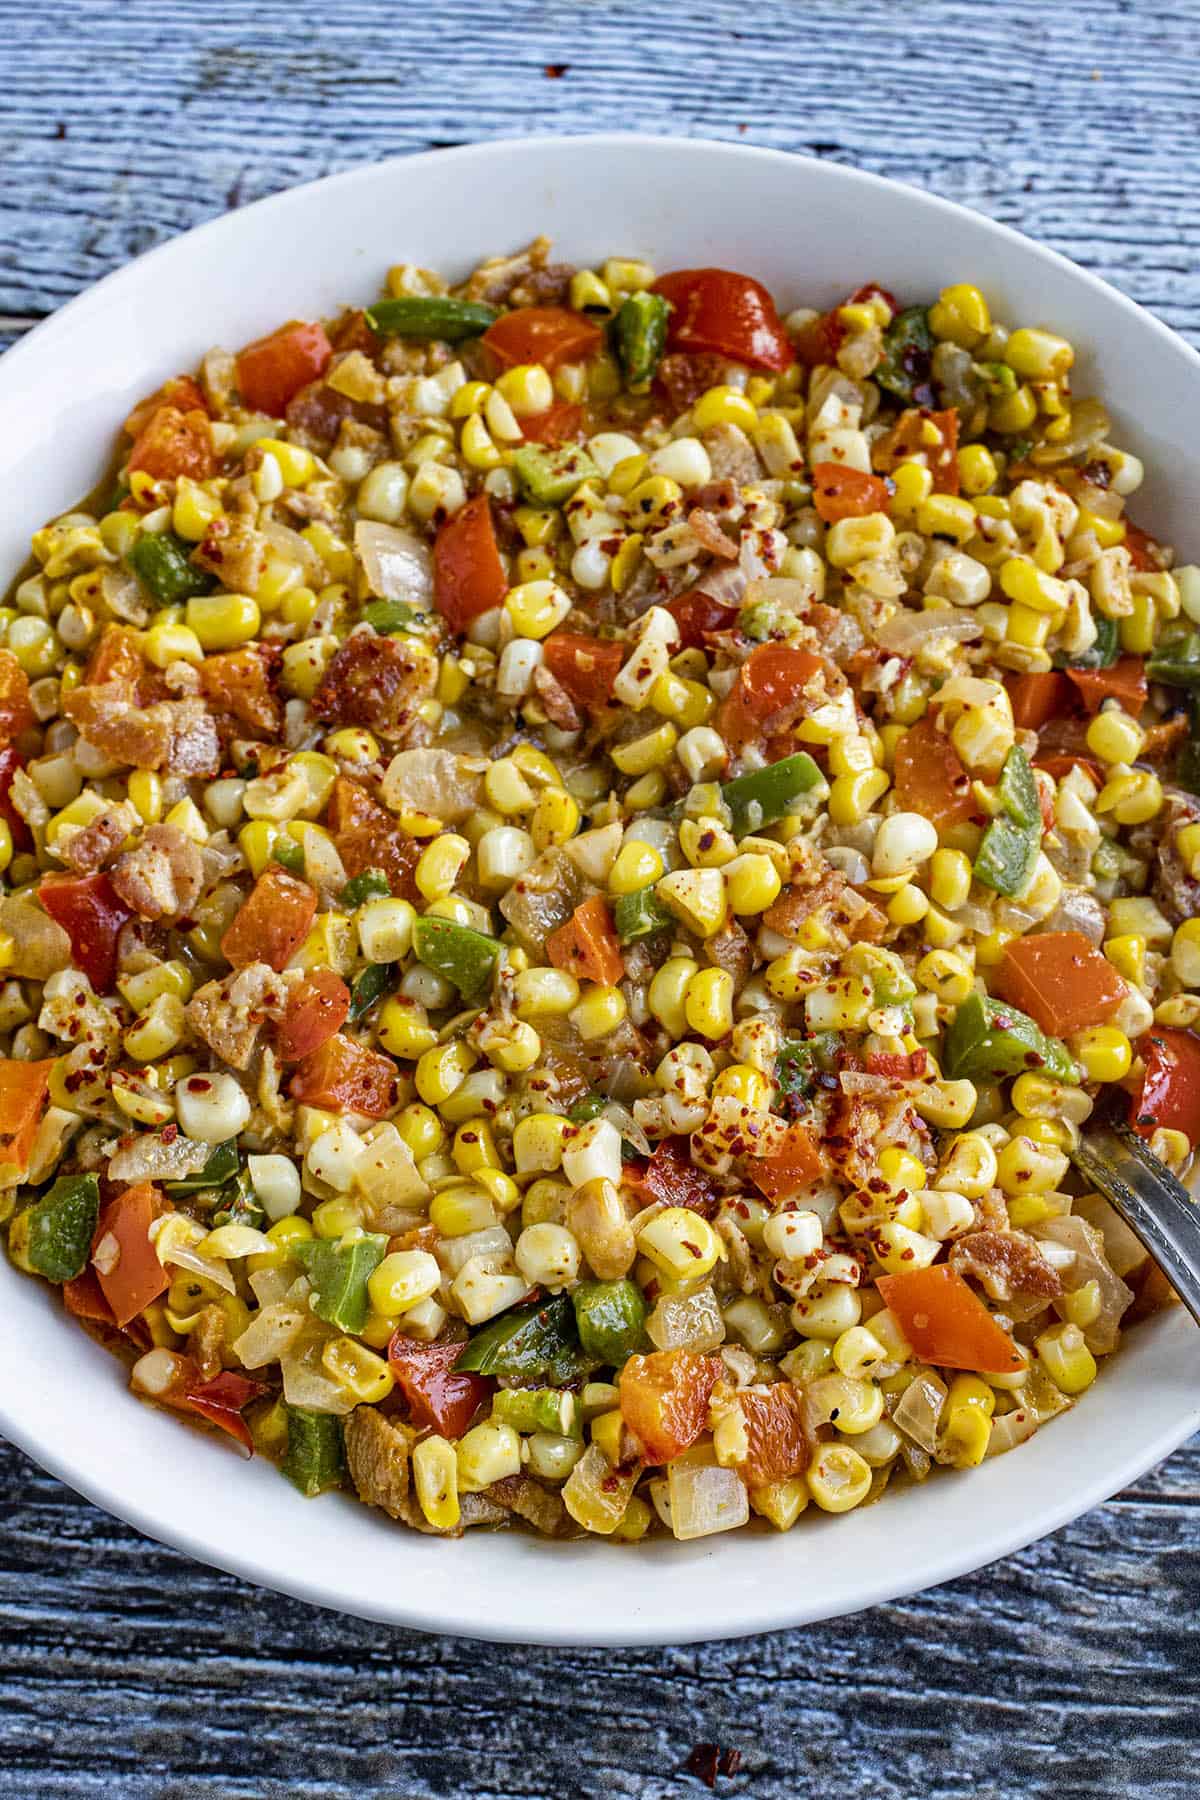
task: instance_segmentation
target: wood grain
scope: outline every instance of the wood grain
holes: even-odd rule
[[[139,1538],[0,1446],[0,1800],[292,1800],[555,1799],[573,1793],[655,1800],[705,1791],[680,1766],[698,1740],[738,1746],[744,1767],[720,1792],[803,1800],[1193,1800],[1200,1791],[1200,1669],[1193,1622],[1200,1591],[1200,1439],[1134,1488],[1039,1546],[938,1591],[849,1620],[739,1643],[667,1651],[554,1653],[427,1638],[323,1614],[205,1569]],[[1087,8],[1020,1],[876,0],[657,5],[445,0],[439,5],[203,0],[66,0],[48,10],[0,0],[4,79],[0,110],[0,343],[130,256],[195,223],[297,181],[429,145],[525,132],[623,128],[730,138],[815,153],[926,186],[1018,226],[1102,274],[1200,344],[1198,4],[1091,0]]]

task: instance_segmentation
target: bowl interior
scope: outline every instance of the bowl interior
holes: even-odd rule
[[[510,250],[547,231],[563,259],[588,263],[615,253],[644,254],[660,268],[716,263],[755,273],[783,305],[825,305],[875,277],[910,304],[961,278],[980,283],[1001,319],[1054,326],[1077,345],[1076,391],[1102,391],[1116,422],[1115,440],[1144,457],[1149,477],[1134,513],[1191,558],[1200,552],[1190,496],[1200,488],[1200,358],[1145,312],[1063,260],[973,213],[842,167],[733,146],[618,137],[494,143],[371,167],[259,203],[171,243],[82,295],[0,361],[0,480],[14,500],[0,515],[0,567],[5,585],[27,557],[30,531],[90,490],[111,463],[118,424],[135,400],[218,344],[233,348],[292,316],[314,317],[375,296],[389,264],[407,260],[459,277],[485,254]],[[210,1562],[303,1598],[383,1620],[483,1637],[554,1643],[681,1642],[785,1626],[846,1612],[951,1577],[1026,1543],[1115,1491],[1200,1425],[1200,1338],[1178,1311],[1136,1329],[1083,1404],[1019,1449],[963,1479],[939,1479],[842,1520],[808,1519],[787,1536],[747,1533],[685,1545],[548,1544],[510,1532],[446,1543],[412,1534],[344,1498],[306,1503],[264,1462],[233,1468],[227,1448],[128,1398],[120,1365],[76,1330],[40,1288],[2,1266],[4,1368],[0,1428],[70,1485],[157,1537]]]

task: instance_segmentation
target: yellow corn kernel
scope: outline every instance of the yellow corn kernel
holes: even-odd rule
[[[502,1164],[490,1123],[486,1118],[468,1120],[457,1127],[451,1153],[455,1165],[463,1175],[472,1175],[482,1168],[500,1168]]]
[[[978,1466],[985,1459],[992,1429],[991,1419],[981,1406],[973,1404],[962,1404],[954,1406],[947,1405],[939,1441],[939,1459],[957,1468],[970,1468]]]
[[[1122,650],[1129,654],[1147,655],[1154,649],[1158,628],[1158,611],[1153,594],[1135,590],[1131,597],[1129,612],[1118,620],[1119,639]]]
[[[779,897],[782,884],[778,870],[770,857],[765,854],[744,852],[725,865],[723,870],[729,907],[734,914],[748,917],[762,913]]]
[[[437,1033],[429,1023],[424,1007],[402,995],[394,995],[385,1002],[378,1015],[377,1032],[382,1047],[394,1056],[410,1061],[416,1060],[436,1045]]]
[[[509,589],[504,602],[505,609],[517,635],[538,640],[543,639],[566,618],[571,609],[571,601],[561,588],[551,580],[544,579],[525,582]]]
[[[719,930],[727,917],[728,905],[725,883],[720,868],[692,868],[672,872],[661,879],[656,888],[656,896],[683,924],[706,939]]]
[[[394,1121],[398,1133],[418,1163],[440,1151],[446,1142],[446,1132],[436,1113],[420,1102],[410,1102],[396,1117]]]
[[[141,638],[141,647],[148,660],[156,667],[164,669],[174,662],[181,661],[197,664],[203,661],[204,648],[196,632],[183,624],[167,621],[153,625]]]
[[[172,528],[176,535],[188,542],[197,543],[204,538],[213,522],[222,516],[223,508],[220,499],[200,484],[182,475],[176,481],[176,493],[172,511]],[[109,548],[118,550],[118,546],[110,544]]]
[[[323,742],[324,749],[331,757],[363,767],[367,767],[379,759],[381,753],[378,741],[372,733],[361,727],[344,727],[330,734]]]
[[[533,1020],[544,1017],[565,1016],[578,1002],[580,995],[579,982],[570,972],[553,968],[531,968],[517,973],[514,986],[515,1007],[518,1019]]]
[[[1039,381],[1059,381],[1073,365],[1075,354],[1073,348],[1067,340],[1042,330],[1022,327],[1012,332],[1007,341],[1004,352],[1004,360],[1021,378]]]
[[[554,404],[554,388],[549,373],[540,363],[518,365],[506,370],[498,376],[495,386],[518,418],[538,415],[547,411]]]
[[[889,502],[890,512],[894,519],[907,523],[914,521],[920,508],[932,494],[933,482],[932,474],[924,464],[907,460],[898,463],[893,472],[894,492]]]
[[[454,1445],[440,1434],[433,1434],[417,1443],[412,1452],[413,1479],[418,1503],[427,1522],[437,1530],[450,1531],[457,1527],[461,1518],[458,1460]]]
[[[1002,395],[992,400],[988,414],[988,424],[991,430],[1007,435],[1025,432],[1037,417],[1037,400],[1027,385],[1021,385],[1014,392]]]
[[[195,596],[186,603],[186,624],[195,635],[205,652],[218,652],[233,649],[256,638],[261,626],[261,615],[258,603],[247,594],[216,594]]]
[[[394,1386],[394,1378],[387,1362],[364,1345],[349,1337],[341,1337],[327,1342],[321,1356],[322,1366],[335,1382],[361,1403],[373,1405],[386,1398]]]
[[[961,957],[946,949],[934,949],[921,958],[915,969],[916,980],[921,987],[934,994],[943,1005],[956,1007],[964,1002],[974,989],[974,978],[972,968]]]
[[[1044,613],[1024,605],[1015,603],[1009,609],[1006,631],[1006,641],[1025,650],[1039,652],[1043,651],[1053,628],[1053,619]]]
[[[459,1041],[444,1044],[428,1050],[421,1055],[415,1070],[415,1083],[419,1097],[430,1106],[438,1106],[454,1093],[478,1060],[475,1054],[465,1043]]]
[[[1071,1395],[1083,1392],[1094,1382],[1097,1372],[1096,1360],[1086,1343],[1082,1330],[1075,1323],[1065,1322],[1042,1332],[1035,1340],[1038,1357],[1051,1379],[1060,1390]]]
[[[286,487],[298,487],[305,485],[316,472],[315,459],[310,451],[299,446],[279,439],[264,438],[257,440],[256,448],[262,452],[273,456],[278,466]]]
[[[623,1022],[627,1013],[627,1003],[621,988],[588,983],[580,1000],[568,1016],[580,1036],[587,1042],[607,1035]]]
[[[1123,977],[1134,985],[1140,987],[1144,985],[1147,938],[1140,933],[1126,932],[1108,939],[1104,942],[1103,949],[1105,956]]]
[[[463,460],[469,468],[486,471],[501,467],[504,461],[504,455],[494,442],[481,414],[472,412],[465,418],[461,430],[459,447]]]
[[[633,533],[624,539],[610,563],[609,578],[614,593],[623,593],[628,586],[641,559],[644,540],[643,533]]]
[[[715,1041],[727,1035],[733,1028],[733,1005],[734,989],[732,976],[722,968],[703,969],[691,978],[685,997],[684,1012],[689,1028],[701,1036]]]
[[[648,455],[640,454],[627,456],[616,464],[610,473],[607,484],[610,492],[622,497],[628,496],[642,479],[649,465]]]
[[[928,313],[930,331],[940,340],[952,342],[965,349],[974,349],[988,336],[992,326],[987,300],[979,288],[973,284],[957,283],[943,289]]]
[[[394,1319],[436,1292],[441,1282],[441,1269],[436,1259],[430,1252],[421,1250],[399,1250],[386,1255],[368,1279],[367,1288],[371,1306],[380,1315]]]
[[[1095,803],[1096,813],[1110,813],[1119,825],[1134,825],[1144,823],[1157,816],[1164,804],[1164,795],[1161,783],[1156,775],[1149,771],[1133,770],[1126,774],[1110,776]]]
[[[1127,534],[1126,523],[1120,519],[1109,519],[1086,508],[1080,507],[1075,528],[1076,532],[1092,531],[1101,549],[1111,548],[1124,542]]]
[[[966,495],[972,497],[986,493],[997,481],[998,471],[995,459],[985,446],[978,444],[968,444],[958,451],[957,455],[960,489]]]
[[[956,1130],[965,1126],[975,1110],[978,1100],[978,1092],[973,1081],[963,1078],[952,1080],[937,1080],[925,1083],[913,1094],[913,1107],[925,1121],[943,1130]]]
[[[348,544],[327,525],[320,522],[314,522],[299,533],[313,549],[324,564],[333,582],[350,584],[355,580],[355,567],[353,553]]]
[[[1145,735],[1136,721],[1117,706],[1100,712],[1089,723],[1086,734],[1087,748],[1107,764],[1130,763],[1141,753]]]
[[[362,1228],[362,1202],[340,1195],[323,1202],[314,1208],[312,1216],[312,1226],[316,1237],[326,1240],[334,1240]]]
[[[755,1111],[764,1111],[768,1109],[771,1093],[771,1086],[761,1071],[748,1064],[732,1064],[718,1075],[713,1086],[713,1096],[732,1098]]]
[[[253,875],[257,878],[264,870],[271,857],[274,845],[280,834],[281,827],[267,820],[252,820],[239,830],[237,837],[238,844]]]
[[[536,849],[540,852],[552,846],[565,843],[574,835],[580,823],[580,809],[573,796],[563,788],[551,787],[544,790],[539,797],[530,820],[529,827]]]
[[[589,1429],[591,1441],[598,1446],[611,1464],[618,1465],[621,1461],[621,1438],[624,1427],[622,1414],[619,1407],[597,1415],[591,1422]]]
[[[689,982],[696,973],[698,965],[688,957],[674,957],[667,960],[652,978],[647,994],[647,1003],[651,1013],[675,1039],[683,1038],[687,1031],[684,1003]]]
[[[455,392],[451,399],[449,414],[450,418],[455,420],[464,419],[483,410],[492,392],[490,384],[479,380],[466,383]]]
[[[1069,1160],[1061,1151],[1037,1144],[1023,1132],[1003,1146],[997,1158],[997,1182],[1005,1196],[1041,1195],[1057,1189],[1066,1173]]]
[[[880,1175],[895,1195],[903,1191],[911,1193],[919,1191],[927,1185],[928,1176],[923,1162],[910,1152],[895,1146],[887,1146],[878,1154],[878,1166]]]
[[[927,915],[929,910],[929,898],[913,882],[906,882],[889,900],[886,910],[891,923],[901,928],[917,923]]]
[[[835,1442],[820,1445],[806,1473],[805,1479],[810,1496],[822,1510],[833,1513],[842,1513],[853,1509],[864,1501],[871,1488],[873,1478],[871,1468],[860,1453],[850,1446]]]
[[[128,797],[144,823],[150,825],[158,823],[162,819],[163,789],[161,778],[154,771],[137,769],[131,772],[127,785]]]
[[[609,875],[609,891],[614,896],[628,895],[660,879],[665,872],[662,857],[652,845],[636,840],[630,840],[621,847]]]
[[[1067,1322],[1084,1331],[1096,1321],[1101,1312],[1103,1301],[1099,1282],[1093,1278],[1074,1291],[1063,1296],[1061,1303]]]
[[[183,1002],[176,996],[164,993],[156,998],[147,1012],[138,1019],[125,1036],[124,1043],[127,1053],[139,1064],[151,1063],[167,1055],[176,1048],[184,1036],[186,1028]]]
[[[1132,1059],[1132,1046],[1126,1034],[1114,1026],[1094,1026],[1077,1031],[1070,1039],[1070,1049],[1082,1068],[1085,1079],[1091,1082],[1114,1083],[1121,1082],[1130,1070]]]
[[[697,819],[685,818],[679,826],[680,847],[692,867],[710,869],[721,868],[733,862],[737,854],[737,842],[716,817],[706,815]]]
[[[593,270],[580,270],[572,277],[569,292],[569,300],[572,310],[596,314],[611,312],[613,308],[612,296],[608,287]]]
[[[938,536],[948,538],[961,545],[975,534],[975,509],[968,500],[935,492],[918,507],[916,518],[917,530],[927,536]]]
[[[953,911],[965,904],[969,897],[972,878],[972,864],[970,858],[958,850],[939,848],[934,853],[930,863],[930,897],[940,906]]]
[[[754,426],[758,417],[757,408],[747,396],[735,387],[719,385],[705,391],[692,407],[692,418],[696,431],[702,432],[718,425],[735,425],[747,430]]]
[[[1000,567],[1000,586],[1007,597],[1021,605],[1056,618],[1064,615],[1070,594],[1064,583],[1040,569],[1035,561],[1025,556],[1009,557]]]
[[[649,703],[653,710],[685,730],[705,724],[717,706],[715,696],[702,682],[683,679],[668,669],[656,682],[650,692]]]
[[[421,893],[429,902],[451,894],[471,855],[471,846],[465,838],[450,833],[436,839],[423,851],[414,871],[414,880]]]
[[[668,1207],[653,1216],[636,1236],[639,1252],[667,1275],[679,1280],[697,1280],[711,1273],[725,1253],[723,1242],[714,1228],[698,1214],[684,1207]]]

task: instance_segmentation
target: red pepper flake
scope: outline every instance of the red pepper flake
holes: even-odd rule
[[[704,1743],[693,1747],[684,1765],[686,1772],[703,1781],[710,1790],[715,1790],[719,1776],[723,1775],[732,1778],[740,1770],[742,1758],[741,1752],[734,1748],[724,1748],[716,1744]]]
[[[547,79],[561,79],[569,70],[571,66],[568,62],[563,64],[549,64],[544,66],[544,74]]]

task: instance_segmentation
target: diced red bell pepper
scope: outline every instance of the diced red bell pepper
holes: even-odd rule
[[[1102,766],[1094,759],[1079,755],[1067,754],[1052,754],[1044,756],[1040,755],[1033,760],[1033,767],[1046,773],[1056,782],[1062,781],[1077,767],[1082,768],[1099,788],[1103,786],[1105,778]]]
[[[62,1284],[62,1297],[67,1310],[74,1316],[115,1328],[116,1322],[111,1309],[105,1297],[94,1269],[88,1264],[80,1275]]]
[[[45,912],[66,930],[71,940],[73,962],[88,978],[97,995],[111,993],[115,982],[119,933],[134,914],[116,892],[108,875],[99,872],[88,876],[79,877],[63,874],[49,874],[42,877],[38,890],[38,896]]]
[[[613,683],[626,657],[626,650],[621,644],[574,632],[558,630],[544,640],[544,665],[575,703],[591,713],[611,703]]]
[[[946,1264],[935,1264],[928,1267],[877,1277],[877,1288],[920,1360],[937,1366],[993,1374],[1014,1374],[1025,1365],[1011,1337],[990,1313],[963,1277]]]
[[[394,895],[412,900],[418,897],[413,876],[423,846],[400,828],[393,816],[375,801],[362,785],[340,775],[335,782],[327,813],[327,823],[348,876],[352,877],[372,868],[380,869],[387,877]]]
[[[349,1012],[351,995],[347,985],[331,968],[317,968],[308,972],[290,996],[276,1035],[276,1051],[283,1061],[298,1061],[310,1055],[341,1028]]]
[[[160,389],[137,404],[125,420],[123,430],[132,439],[136,439],[157,410],[162,406],[170,406],[184,414],[195,411],[208,412],[208,404],[202,390],[192,377],[185,375],[167,380]]]
[[[220,940],[222,952],[233,968],[263,961],[278,972],[284,968],[306,937],[316,913],[317,897],[314,889],[276,864],[271,864],[262,872]]]
[[[666,604],[666,609],[674,618],[679,628],[682,648],[705,648],[707,633],[729,630],[736,623],[739,608],[713,598],[700,587],[685,591]]]
[[[466,1346],[464,1342],[419,1342],[397,1329],[388,1346],[388,1363],[409,1407],[412,1423],[419,1429],[431,1429],[452,1440],[463,1436],[482,1404],[491,1396],[497,1383],[491,1377],[455,1370],[454,1365]]]
[[[488,496],[481,492],[441,526],[433,550],[435,594],[437,608],[453,632],[464,633],[476,618],[501,604],[507,591],[507,579],[497,545]]]
[[[658,1201],[670,1206],[685,1208],[711,1219],[719,1205],[721,1194],[714,1177],[706,1171],[696,1168],[690,1158],[689,1141],[686,1137],[669,1137],[661,1140],[648,1160],[626,1165],[622,1173],[623,1184],[630,1188],[642,1206]]]
[[[187,1388],[173,1404],[199,1416],[228,1434],[244,1447],[248,1454],[253,1454],[253,1439],[242,1414],[244,1409],[251,1401],[268,1392],[266,1385],[232,1370],[223,1370],[214,1377]]]
[[[579,437],[582,425],[583,408],[575,403],[559,400],[542,413],[518,418],[517,423],[521,430],[524,441],[539,443],[551,447],[560,446]]]
[[[691,353],[712,352],[752,367],[781,373],[797,359],[769,292],[756,279],[718,267],[673,271],[656,280],[653,289],[673,306],[668,323],[667,345],[670,350]]]
[[[546,938],[545,950],[552,965],[583,979],[610,986],[619,981],[625,972],[619,942],[607,903],[601,896],[594,896],[579,904],[569,920]]]
[[[853,517],[861,517],[886,510],[888,499],[887,483],[882,477],[840,464],[826,462],[814,464],[812,469],[813,503],[823,521],[830,523]]]
[[[759,645],[744,662],[717,715],[717,731],[730,750],[737,752],[753,742],[769,738],[787,729],[805,707],[805,687],[825,668],[824,660],[813,652],[777,643]]]
[[[620,1409],[625,1424],[643,1445],[649,1464],[665,1464],[691,1447],[706,1427],[709,1398],[724,1369],[720,1358],[684,1349],[673,1349],[628,1357],[619,1376]]]
[[[28,680],[12,651],[0,650],[0,744],[6,745],[37,723],[29,698]],[[7,785],[11,786],[11,773]]]
[[[198,481],[208,480],[218,472],[219,460],[213,445],[210,420],[207,411],[196,409],[184,413],[174,406],[159,406],[149,418],[133,444],[128,461],[129,471],[141,471],[156,479],[175,479],[184,475]]]
[[[746,1164],[752,1180],[766,1198],[777,1204],[787,1199],[796,1191],[821,1179],[824,1172],[824,1162],[818,1146],[804,1124],[797,1120],[790,1125],[782,1148],[771,1158],[748,1158]]]
[[[563,364],[585,361],[602,347],[603,333],[597,324],[583,315],[560,306],[530,306],[503,313],[483,334],[482,342],[491,353],[501,370],[525,364],[540,364],[551,372]]]
[[[395,1068],[389,1058],[359,1045],[340,1033],[335,1033],[298,1065],[288,1088],[292,1098],[312,1106],[335,1111],[352,1111],[376,1119],[392,1111],[396,1096]]]
[[[958,414],[952,409],[936,411],[924,406],[906,409],[891,429],[873,445],[872,458],[876,469],[892,471],[901,460],[922,457],[930,473],[933,491],[955,495],[959,493],[959,475],[957,457]]]
[[[905,1053],[869,1052],[867,1058],[867,1071],[872,1074],[886,1075],[890,1078],[904,1081],[924,1079],[929,1071],[929,1053],[923,1049]]]
[[[1083,669],[1069,668],[1064,671],[1066,678],[1078,691],[1089,714],[1097,713],[1105,699],[1115,698],[1131,717],[1137,718],[1146,703],[1148,690],[1144,658],[1137,656],[1123,656],[1107,669]]]
[[[1012,940],[1004,950],[993,984],[997,995],[1030,1015],[1044,1032],[1061,1037],[1109,1019],[1127,994],[1126,985],[1112,965],[1079,931],[1032,933]]]
[[[1007,676],[1005,682],[1012,709],[1014,725],[1019,729],[1039,731],[1050,719],[1076,710],[1076,696],[1065,673],[1049,672]]]
[[[27,1170],[31,1151],[45,1105],[49,1078],[54,1059],[29,1062],[13,1059],[0,1059],[0,1172],[7,1174],[15,1169],[22,1177]]]
[[[92,1244],[92,1262],[102,1293],[117,1326],[123,1329],[167,1289],[170,1280],[149,1236],[150,1227],[167,1207],[157,1188],[148,1182],[141,1182],[126,1189],[101,1210]]]
[[[1138,1134],[1150,1137],[1157,1128],[1182,1131],[1194,1146],[1200,1142],[1200,1038],[1185,1030],[1157,1026],[1137,1042],[1136,1049],[1145,1064],[1145,1072],[1132,1106],[1131,1121]]]
[[[894,789],[897,800],[902,808],[920,813],[940,829],[970,820],[977,810],[971,791],[971,780],[947,736],[938,730],[932,716],[926,715],[907,730],[897,743],[894,760]]]
[[[16,771],[24,766],[24,759],[10,744],[0,749],[0,818],[8,824],[14,850],[26,851],[32,848],[33,839],[27,823],[17,810],[11,798],[11,788]]]
[[[281,418],[289,402],[303,387],[323,375],[332,357],[332,347],[322,325],[292,320],[273,333],[246,346],[237,356],[237,380],[242,405],[249,410]]]

